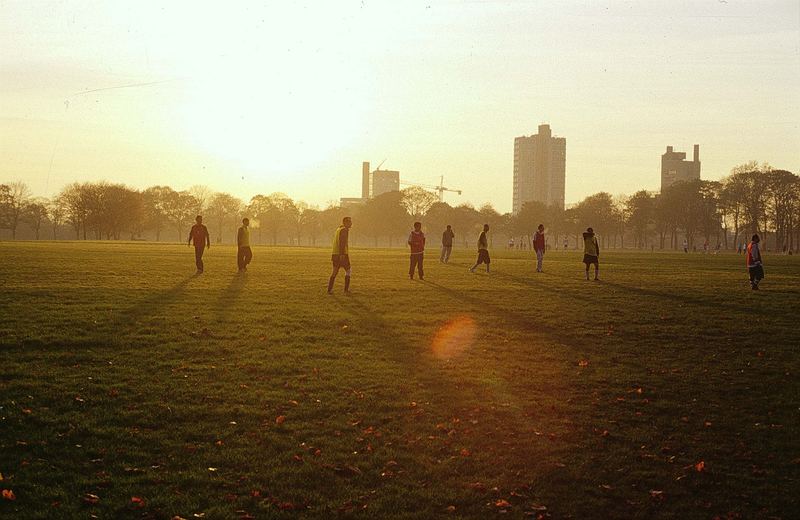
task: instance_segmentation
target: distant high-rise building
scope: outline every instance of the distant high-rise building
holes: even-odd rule
[[[553,137],[549,124],[541,124],[538,128],[538,134],[515,138],[514,146],[513,213],[517,214],[525,203],[531,201],[538,201],[548,205],[554,205],[564,209],[565,197],[565,173],[566,139],[562,137]]]
[[[399,183],[399,171],[387,170],[381,170],[379,169],[372,172],[372,183],[370,197],[372,198],[385,193],[400,190]]]
[[[700,179],[701,165],[699,158],[699,145],[694,144],[694,152],[693,161],[686,161],[686,152],[674,152],[672,146],[667,146],[667,150],[661,157],[661,191],[677,182]]]

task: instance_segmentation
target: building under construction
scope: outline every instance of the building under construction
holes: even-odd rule
[[[447,188],[443,186],[443,177],[440,177],[440,182],[438,186],[421,184],[412,182],[400,182],[400,171],[392,170],[381,170],[382,162],[375,171],[370,171],[370,162],[362,162],[362,184],[361,197],[344,197],[340,199],[340,203],[344,206],[364,203],[369,200],[385,193],[396,191],[400,191],[401,184],[408,186],[416,186],[437,192],[439,201],[443,202],[443,192],[448,191],[462,194],[461,190]]]

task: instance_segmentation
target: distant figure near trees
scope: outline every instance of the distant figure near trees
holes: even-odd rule
[[[423,260],[424,258],[425,236],[421,229],[421,223],[416,221],[413,225],[414,227],[409,236],[407,242],[410,247],[410,257],[409,278],[413,280],[415,265],[417,269],[420,281],[424,279]]]
[[[474,272],[478,265],[485,263],[486,265],[486,273],[490,272],[490,258],[488,248],[488,240],[486,234],[489,230],[489,225],[484,223],[483,230],[479,235],[478,244],[478,257],[475,265],[470,268],[470,272]]]
[[[764,273],[761,254],[760,253],[760,238],[758,234],[753,234],[751,241],[747,246],[746,255],[746,264],[748,269],[750,280],[751,290],[759,290],[758,286],[760,282],[764,277]]]
[[[237,261],[239,272],[243,272],[247,270],[247,265],[252,261],[252,251],[250,247],[250,240],[249,219],[245,217],[242,221],[242,226],[238,229],[237,236],[237,244],[238,248],[237,253]]]
[[[349,216],[343,218],[342,223],[336,230],[334,234],[332,246],[332,254],[331,258],[333,270],[328,282],[327,294],[333,294],[333,286],[337,275],[340,268],[345,269],[344,293],[350,293],[349,289],[351,276],[351,266],[349,258],[348,242],[349,238],[349,230],[352,225],[352,220]]]
[[[688,243],[686,239],[684,239],[683,244],[683,249],[685,253],[688,253]]]
[[[203,217],[199,215],[196,218],[196,224],[190,229],[187,246],[194,243],[197,274],[202,274],[204,271],[204,264],[202,258],[205,248],[210,248],[210,237],[206,226],[202,224]]]
[[[599,280],[599,244],[592,228],[590,227],[583,233],[584,245],[584,253],[583,262],[585,265],[585,279],[589,281],[589,266],[594,263],[595,269],[595,273],[594,280]]]
[[[537,230],[534,234],[533,245],[537,259],[537,265],[536,272],[542,272],[543,257],[545,252],[545,242],[544,225],[539,223]]]
[[[442,236],[442,246],[440,258],[440,263],[448,263],[452,250],[453,242],[455,235],[449,224],[448,224]]]

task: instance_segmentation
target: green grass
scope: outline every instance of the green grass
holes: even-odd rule
[[[435,250],[427,254],[426,282],[407,280],[407,254],[398,250],[353,250],[353,295],[342,295],[342,274],[332,297],[324,294],[330,264],[328,250],[255,247],[250,271],[237,275],[233,247],[213,247],[206,256],[206,274],[195,277],[193,251],[185,246],[120,243],[4,243],[0,246],[0,488],[13,490],[17,500],[0,500],[0,517],[191,518],[197,512],[208,518],[257,518],[357,516],[407,518],[506,516],[560,518],[756,518],[800,516],[800,332],[800,262],[797,257],[768,256],[761,292],[750,291],[741,255],[604,252],[600,283],[584,281],[580,252],[548,252],[543,275],[534,273],[531,254],[494,251],[491,274],[467,272],[474,252],[456,251],[450,265],[439,265]],[[459,317],[475,322],[473,338],[465,326],[450,357],[435,356],[432,345],[437,331]]]

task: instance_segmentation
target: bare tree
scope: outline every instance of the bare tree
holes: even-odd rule
[[[419,220],[437,200],[437,197],[432,193],[418,186],[412,186],[401,190],[402,202],[411,217],[415,219]]]
[[[20,221],[23,220],[25,210],[31,198],[31,193],[27,185],[22,182],[12,182],[0,186],[0,227],[6,228],[10,230],[12,234],[12,239],[16,239],[16,234]]]
[[[48,209],[48,201],[44,198],[34,198],[26,204],[21,220],[22,220],[29,224],[34,231],[36,240],[40,240],[40,231],[43,224],[47,221],[49,216]]]
[[[235,228],[235,222],[244,205],[241,200],[227,193],[215,193],[210,199],[207,208],[207,214],[217,225],[217,236],[216,241],[221,242],[224,235],[223,231],[223,227],[228,224]]]

